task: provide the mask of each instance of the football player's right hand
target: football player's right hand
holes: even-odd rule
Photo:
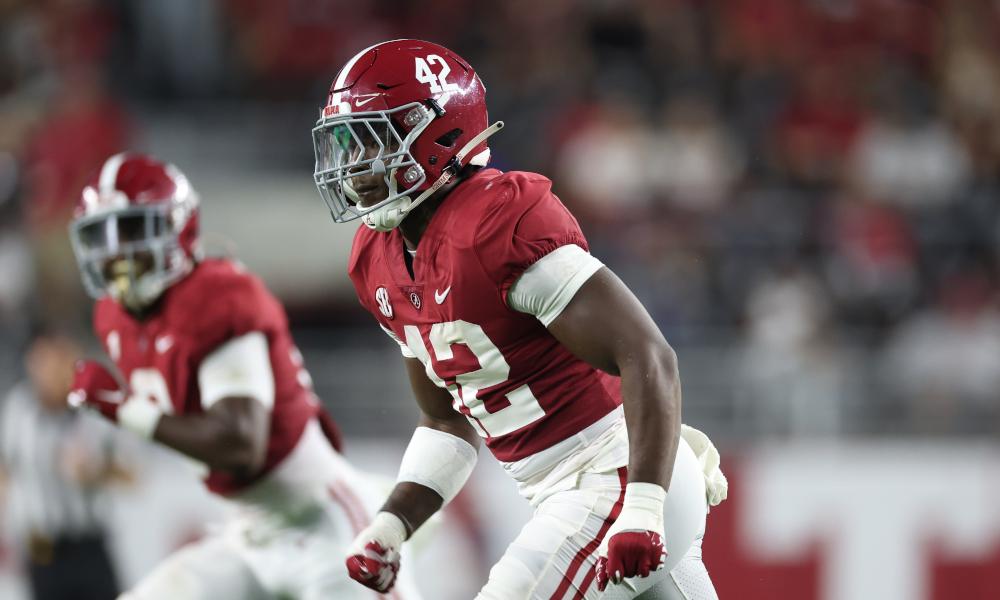
[[[119,383],[112,373],[100,363],[92,360],[80,360],[75,365],[72,387],[68,397],[68,404],[75,408],[89,408],[94,409],[113,422],[118,422],[118,411],[126,396]]]
[[[665,489],[655,483],[629,482],[626,487],[623,506],[619,515],[598,548],[598,560],[595,567],[598,590],[603,592],[609,584],[620,585],[625,578],[640,577],[649,577],[653,571],[658,571],[663,568],[667,555],[664,540],[663,506],[666,495]]]
[[[400,549],[406,538],[406,529],[402,522],[396,515],[386,512],[379,512],[373,522],[356,537],[346,553],[346,563],[350,577],[369,588],[384,594],[393,587],[400,567]]]

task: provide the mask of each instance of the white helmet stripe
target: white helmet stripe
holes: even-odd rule
[[[99,178],[98,190],[100,195],[104,197],[109,197],[114,193],[118,174],[121,166],[127,157],[126,153],[120,153],[109,158],[103,165]]]

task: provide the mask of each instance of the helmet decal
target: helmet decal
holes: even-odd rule
[[[100,195],[109,196],[114,194],[119,171],[127,156],[127,153],[121,153],[111,157],[105,162],[100,171],[98,186],[98,191]]]
[[[459,91],[459,86],[455,83],[450,83],[446,81],[446,77],[450,73],[451,69],[443,58],[437,55],[432,54],[427,56],[425,60],[419,57],[415,57],[416,69],[416,78],[419,82],[430,84],[430,93],[451,92],[455,92]],[[442,68],[441,72],[436,75],[431,71],[429,64],[438,63]]]

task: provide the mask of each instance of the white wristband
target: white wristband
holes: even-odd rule
[[[622,511],[623,516],[627,515],[633,519],[642,519],[644,523],[637,523],[638,526],[632,528],[637,529],[662,532],[663,526],[663,506],[666,496],[666,492],[662,486],[652,483],[632,482],[627,484],[624,499]]]
[[[648,531],[656,533],[663,538],[664,534],[663,506],[666,496],[664,488],[657,484],[638,482],[631,482],[626,485],[624,500],[620,515],[608,531],[598,550],[600,556],[607,557],[607,550],[610,540],[615,534],[625,531]]]
[[[152,438],[159,420],[164,413],[161,407],[148,399],[139,397],[131,397],[120,406],[117,413],[118,422],[122,427],[131,431],[144,438]]]
[[[396,482],[414,482],[432,489],[440,495],[446,504],[456,496],[467,480],[476,464],[478,455],[474,447],[466,441],[447,433],[425,427],[417,427],[404,455]]]
[[[400,550],[407,536],[404,524],[396,515],[384,511],[378,513],[370,525],[358,534],[346,552],[346,558],[359,554],[364,554],[365,546],[372,541],[377,542],[384,550],[391,549]]]

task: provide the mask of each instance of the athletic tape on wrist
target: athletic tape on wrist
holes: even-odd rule
[[[667,499],[667,491],[660,485],[653,483],[647,483],[640,481],[634,481],[625,486],[625,506],[632,504],[636,506],[641,506],[649,508],[653,508],[658,506],[661,511],[663,507],[663,501]]]
[[[407,537],[406,529],[399,517],[392,513],[381,511],[376,515],[371,524],[358,534],[346,552],[347,557],[364,553],[365,546],[371,541],[375,541],[384,549],[392,548],[399,550]]]
[[[154,403],[144,398],[132,397],[119,407],[117,414],[118,423],[123,427],[145,438],[152,438],[159,420],[165,412]]]
[[[666,496],[664,488],[656,484],[640,482],[627,483],[622,509],[618,518],[608,531],[599,548],[599,554],[606,557],[610,540],[615,534],[625,531],[650,531],[658,534],[662,537],[664,533],[663,506]]]
[[[453,435],[425,427],[417,427],[402,460],[397,482],[411,482],[426,486],[439,494],[446,504],[456,496],[469,477],[477,461],[477,452],[471,444]]]

